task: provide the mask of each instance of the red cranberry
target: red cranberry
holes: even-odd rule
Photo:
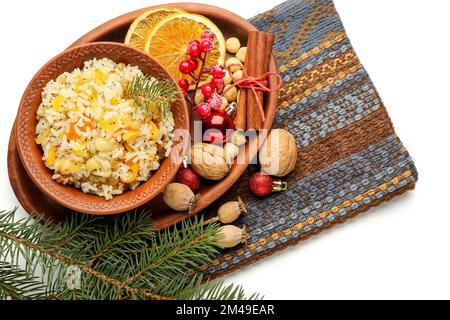
[[[214,45],[212,41],[210,40],[202,40],[200,43],[200,48],[202,51],[203,52],[207,53],[212,51],[214,47]]]
[[[199,45],[195,43],[191,43],[193,44],[189,44],[188,49],[188,53],[191,58],[195,59],[201,56],[202,51]]]
[[[190,65],[191,71],[192,72],[194,72],[198,67],[198,62],[194,59],[190,59],[188,60]]]
[[[215,39],[215,35],[210,31],[208,30],[204,30],[206,31],[203,31],[201,36],[202,40],[208,40],[213,41]]]
[[[211,84],[206,84],[201,87],[202,93],[204,97],[205,100],[209,100],[211,97],[215,92],[215,87]]]
[[[205,102],[203,102],[196,106],[194,109],[198,114],[201,119],[205,119],[204,118],[209,116],[211,112],[211,108],[209,104]]]
[[[224,78],[226,74],[226,70],[225,70],[224,66],[223,66],[219,64],[214,64],[211,68],[210,72],[213,77],[217,79],[222,79]]]
[[[189,74],[194,71],[193,66],[190,61],[191,60],[184,60],[186,61],[181,61],[179,65],[179,69],[181,73],[185,74]]]
[[[196,40],[191,40],[188,44],[188,46],[194,45],[199,46],[200,45],[200,41]]]
[[[211,80],[211,84],[216,88],[217,92],[221,92],[225,85],[225,83],[223,79],[221,78],[214,78]]]
[[[185,78],[181,78],[178,82],[179,87],[183,90],[186,91],[189,89],[190,85],[187,79]]]

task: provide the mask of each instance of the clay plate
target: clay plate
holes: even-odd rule
[[[24,94],[19,108],[16,123],[16,144],[23,165],[35,185],[49,198],[62,206],[84,213],[95,214],[113,214],[128,211],[143,205],[162,192],[174,177],[179,169],[183,155],[176,157],[172,154],[162,162],[160,167],[149,179],[134,190],[125,192],[109,201],[95,195],[83,193],[80,189],[58,183],[52,179],[53,172],[47,168],[42,160],[42,149],[35,143],[36,113],[42,100],[41,95],[43,89],[48,82],[55,79],[64,72],[70,72],[77,68],[82,68],[85,62],[94,58],[108,58],[116,62],[139,67],[144,74],[162,80],[172,81],[174,88],[178,88],[174,79],[164,67],[148,55],[136,49],[117,43],[102,42],[81,45],[65,51],[46,64],[35,76],[31,81]],[[189,115],[185,101],[179,90],[177,90],[178,97],[172,104],[172,110],[175,121],[175,129],[182,129],[189,130]]]
[[[223,9],[207,5],[188,3],[177,3],[146,8],[128,13],[103,24],[85,35],[74,43],[71,47],[82,44],[99,41],[106,41],[123,42],[128,28],[134,19],[147,10],[157,7],[171,6],[180,8],[186,11],[203,15],[211,19],[222,31],[225,37],[236,36],[245,44],[248,32],[257,29],[240,16]],[[19,201],[26,211],[31,214],[48,217],[57,222],[62,220],[70,211],[46,199],[35,186],[29,185],[29,179],[24,171],[15,147],[13,128],[8,155],[8,168],[11,184]],[[248,163],[233,165],[230,174],[221,181],[215,184],[206,184],[201,191],[202,198],[197,208],[196,213],[200,212],[217,200],[228,190],[232,187],[248,167]],[[161,194],[143,207],[151,212],[156,227],[160,229],[174,225],[189,217],[186,212],[174,212],[163,203]],[[266,120],[264,124],[264,129],[270,129],[275,115],[278,98],[278,93],[269,93],[265,98]],[[252,159],[257,153],[257,142],[246,147],[246,159]],[[270,71],[277,71],[274,59],[272,58]],[[269,86],[274,87],[276,82],[271,78]]]

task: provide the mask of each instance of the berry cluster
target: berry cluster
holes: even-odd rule
[[[208,73],[212,76],[212,80],[208,83],[201,86],[201,90],[205,101],[209,100],[216,94],[222,91],[225,85],[223,78],[225,77],[226,73],[225,67],[218,64],[213,65],[209,70],[203,70],[207,54],[213,51],[215,35],[206,29],[201,36],[201,40],[191,40],[188,45],[187,52],[189,58],[180,62],[179,67],[180,72],[193,78],[195,86],[195,90],[197,90],[203,75]],[[190,85],[188,79],[183,78],[178,81],[179,86],[186,96]],[[199,73],[194,72],[200,67],[201,68]]]

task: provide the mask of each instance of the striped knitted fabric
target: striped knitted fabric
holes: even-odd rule
[[[417,173],[411,158],[396,134],[386,110],[370,78],[358,59],[347,37],[341,21],[331,0],[292,0],[254,18],[250,21],[259,29],[277,35],[274,52],[279,72],[286,83],[280,93],[279,107],[273,127],[285,128],[295,136],[299,148],[296,168],[286,179],[289,186],[288,191],[275,194],[263,199],[257,199],[248,192],[249,173],[245,174],[237,184],[209,212],[217,212],[217,206],[239,195],[245,199],[249,212],[237,224],[247,226],[248,241],[246,245],[228,251],[203,268],[202,272],[215,277],[231,272],[259,260],[322,231],[383,203],[415,187]]]

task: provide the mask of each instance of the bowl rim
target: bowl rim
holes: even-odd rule
[[[57,182],[45,175],[39,167],[43,162],[42,158],[33,156],[32,148],[29,144],[35,144],[35,135],[30,139],[28,134],[30,125],[24,124],[30,116],[26,117],[30,112],[36,117],[36,111],[24,110],[26,104],[28,108],[32,105],[31,101],[36,94],[40,96],[42,92],[33,86],[45,86],[48,81],[44,84],[39,83],[39,79],[45,72],[50,67],[65,57],[83,50],[97,47],[100,51],[101,47],[113,47],[124,50],[149,60],[160,69],[166,73],[168,77],[174,84],[178,94],[182,97],[177,85],[177,82],[167,69],[155,59],[143,51],[121,43],[101,41],[78,45],[65,50],[51,59],[35,73],[24,92],[17,112],[16,143],[20,159],[28,175],[35,184],[44,194],[57,203],[72,210],[94,215],[109,215],[121,213],[135,209],[145,204],[161,193],[165,188],[175,177],[181,165],[186,150],[182,149],[177,161],[173,161],[172,153],[164,159],[158,170],[154,171],[152,177],[158,173],[165,162],[170,161],[169,165],[162,176],[156,181],[147,180],[141,183],[136,190],[128,190],[110,200],[91,194],[85,194],[82,190],[71,185],[66,186]],[[183,115],[180,119],[181,129],[190,130],[189,113],[185,98],[180,100]],[[72,193],[67,191],[68,187],[76,193]],[[44,169],[51,171],[44,165]],[[24,139],[29,141],[24,144]],[[41,152],[41,147],[36,145]],[[130,194],[135,195],[130,198]]]

